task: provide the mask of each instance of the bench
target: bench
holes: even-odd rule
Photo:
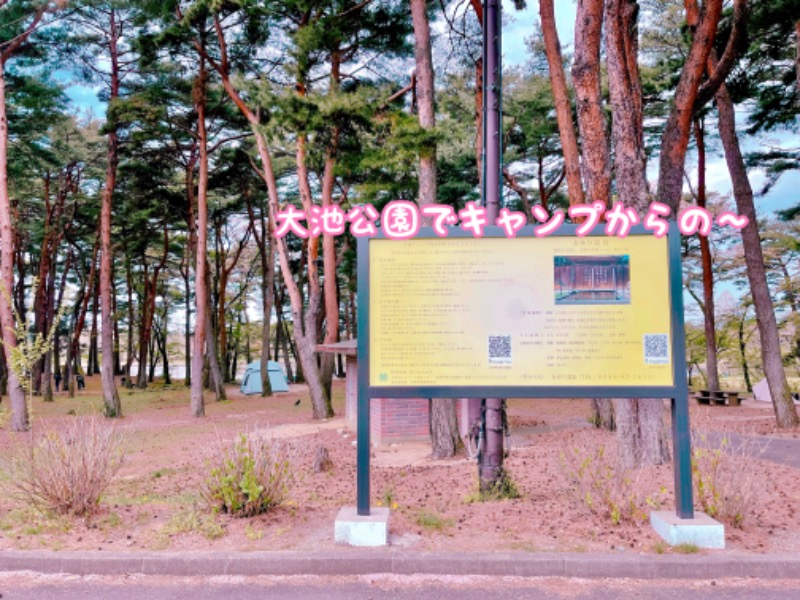
[[[739,392],[733,391],[711,390],[699,390],[699,392],[694,396],[698,403],[707,405],[716,404],[732,406],[740,406]]]

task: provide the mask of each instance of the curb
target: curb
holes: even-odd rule
[[[800,579],[800,555],[636,555],[543,553],[539,554],[507,553],[405,553],[394,551],[370,551],[344,549],[339,552],[254,552],[250,553],[208,552],[171,553],[167,552],[22,551],[10,550],[0,551],[0,572],[29,571],[52,574],[95,575],[118,575],[131,574],[177,576],[208,576],[231,575],[245,576],[340,575],[394,574],[463,575],[586,578],[671,579],[720,579],[725,578]]]

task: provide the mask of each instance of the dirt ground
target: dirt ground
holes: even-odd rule
[[[188,392],[181,384],[165,388],[120,391],[125,418],[117,425],[131,437],[125,462],[103,498],[99,514],[88,520],[40,514],[4,491],[0,497],[0,548],[116,550],[331,550],[334,518],[341,506],[356,504],[354,434],[340,417],[322,422],[312,420],[308,395],[301,385],[270,399],[243,395],[231,386],[228,402],[207,402],[207,418],[197,420],[189,415]],[[521,497],[487,502],[476,501],[476,465],[462,455],[451,460],[431,461],[427,444],[407,443],[373,449],[372,503],[391,506],[390,541],[392,547],[413,550],[474,551],[602,551],[658,553],[675,551],[662,544],[646,521],[614,523],[611,515],[588,508],[600,503],[577,488],[569,475],[583,464],[596,474],[604,472],[605,462],[597,460],[597,448],[606,448],[604,461],[613,462],[614,435],[589,426],[589,400],[510,400],[511,452],[505,463]],[[231,440],[240,433],[268,429],[294,446],[299,480],[290,503],[262,516],[246,519],[214,514],[203,504],[198,488],[209,472],[208,455],[220,440]],[[725,527],[729,549],[757,553],[800,552],[800,472],[795,468],[756,458],[748,460],[753,491],[750,513],[741,528]],[[771,406],[746,400],[742,407],[691,407],[694,428],[797,439],[798,431],[775,432]],[[54,423],[99,411],[99,375],[73,400],[60,394],[53,404],[33,399],[33,436],[47,422]],[[673,473],[670,465],[638,471],[631,489],[647,500],[646,508],[673,509]],[[334,463],[333,471],[317,474],[311,468],[317,447],[326,446]],[[0,453],[7,454],[12,446],[29,443],[30,435],[0,431]],[[335,411],[343,414],[344,382],[335,382]],[[1,483],[8,487],[10,474],[3,472]]]

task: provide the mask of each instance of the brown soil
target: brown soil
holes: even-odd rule
[[[341,506],[355,504],[355,437],[342,420],[312,421],[306,389],[295,385],[290,392],[267,399],[242,396],[236,388],[229,388],[229,402],[208,402],[206,419],[189,417],[188,392],[181,385],[168,389],[122,391],[124,418],[119,425],[131,434],[130,451],[121,470],[104,496],[99,514],[88,520],[42,515],[4,493],[0,498],[0,548],[126,550],[323,550],[333,548],[333,520]],[[604,445],[613,458],[614,436],[588,426],[589,400],[515,400],[509,402],[513,449],[505,464],[522,497],[488,502],[475,502],[476,466],[462,456],[447,461],[432,461],[426,444],[401,444],[373,449],[372,503],[391,506],[390,542],[395,547],[412,550],[489,551],[602,551],[669,552],[646,522],[624,522],[616,526],[607,514],[593,513],[566,473],[576,462],[568,456]],[[209,470],[207,457],[218,440],[267,428],[296,445],[299,483],[289,504],[259,517],[242,519],[212,513],[201,501],[198,489]],[[759,553],[800,552],[800,474],[797,469],[757,459],[752,479],[758,496],[742,529],[726,527],[726,538],[730,549]],[[746,401],[744,407],[691,407],[693,422],[709,429],[750,434],[774,434],[771,407]],[[50,405],[34,399],[34,434],[44,421],[58,422],[73,414],[89,413],[98,409],[99,377],[94,377],[84,395],[73,399],[60,396]],[[666,511],[673,507],[671,466],[648,468],[638,474],[635,490]],[[326,446],[335,465],[331,472],[316,474],[311,468],[317,446]],[[0,452],[6,454],[11,446],[27,443],[28,435],[0,431]],[[335,383],[336,413],[343,413],[343,382]]]

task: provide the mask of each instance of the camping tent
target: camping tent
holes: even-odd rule
[[[754,399],[758,401],[767,402],[772,402],[771,396],[767,381],[766,379],[763,379],[757,383],[753,387]]]
[[[768,384],[766,379],[763,379],[753,386],[754,399],[763,402],[772,402],[772,400]],[[792,393],[791,396],[795,404],[800,404],[800,394]]]
[[[247,365],[240,388],[241,392],[247,395],[254,394],[260,394],[262,391],[262,385],[260,371],[260,361],[256,361]],[[268,361],[268,374],[273,392],[289,392],[287,380],[278,362]]]

